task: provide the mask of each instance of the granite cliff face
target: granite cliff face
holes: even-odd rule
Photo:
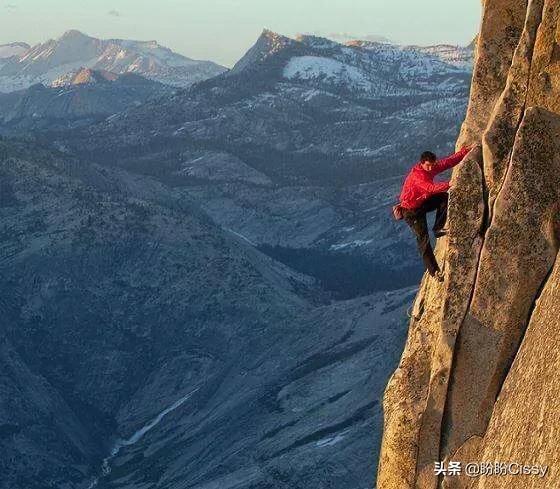
[[[558,393],[553,379],[559,360],[555,345],[558,334],[559,272],[557,262],[559,230],[560,164],[558,137],[560,133],[560,3],[549,0],[517,1],[509,0],[485,0],[469,110],[457,145],[481,143],[454,173],[450,209],[450,236],[438,246],[438,258],[445,263],[445,281],[441,285],[426,276],[417,297],[407,343],[400,365],[389,382],[384,398],[385,424],[378,478],[379,489],[432,488],[515,488],[560,487],[560,474],[553,470],[559,460],[560,450],[556,442],[560,429],[557,419]],[[435,476],[434,463],[440,461],[492,461],[549,465],[549,471],[545,479],[534,476],[503,476],[497,477]]]

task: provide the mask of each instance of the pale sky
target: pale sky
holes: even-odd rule
[[[480,19],[480,0],[160,0],[154,1],[130,0],[0,0],[0,44],[15,41],[23,41],[32,44],[58,37],[66,30],[77,29],[95,37],[146,40],[156,40],[182,54],[196,59],[210,59],[230,67],[251,46],[264,28],[292,37],[299,33],[312,33],[325,36],[344,35],[355,38],[377,35],[405,44],[427,44],[440,43],[467,44],[477,32]]]

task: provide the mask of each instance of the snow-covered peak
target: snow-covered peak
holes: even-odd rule
[[[297,44],[297,41],[269,30],[265,28],[253,47],[235,64],[230,73],[238,73],[248,68],[256,65],[264,61],[279,52],[290,46]]]
[[[362,42],[373,42],[387,44],[395,44],[392,40],[384,36],[380,35],[370,34],[362,37],[353,35],[348,33],[333,33],[328,36],[328,38],[341,43],[350,43],[355,41]]]
[[[380,48],[384,48],[382,47],[392,44],[387,42],[378,41],[362,40],[357,39],[353,40],[348,40],[343,44],[347,46],[353,48],[362,48],[367,49]]]
[[[134,73],[165,84],[181,87],[188,87],[194,83],[223,73],[226,69],[212,62],[194,60],[178,54],[154,41],[144,41],[113,39],[101,40],[87,35],[77,30],[69,30],[57,39],[53,39],[24,50],[0,63],[0,93],[26,88],[35,83],[44,83],[49,85],[68,74],[73,74],[81,68],[109,71],[117,74]]]
[[[138,41],[130,40],[114,39],[109,41],[120,50],[118,55],[121,59],[131,53],[152,58],[154,62],[164,65],[177,67],[184,66],[191,66],[200,62],[177,53],[166,47],[161,45],[156,41]]]
[[[33,46],[20,57],[19,62],[28,71],[51,69],[57,66],[84,61],[89,61],[97,56],[101,47],[102,42],[75,30],[67,31],[67,32],[57,39],[52,39],[40,44]]]
[[[456,70],[467,72],[472,70],[473,62],[473,47],[442,45],[424,47],[416,46],[404,46],[391,43],[384,39],[376,40],[371,36],[366,40],[353,40],[340,43],[330,39],[309,34],[301,34],[293,39],[265,29],[254,45],[234,67],[232,73],[239,73],[250,67],[254,68],[274,57],[276,64],[289,65],[284,75],[289,78],[309,79],[314,72],[318,78],[336,79],[335,73],[341,72],[345,81],[353,81],[360,80],[357,86],[363,87],[370,84],[362,82],[364,78],[375,84],[379,81],[379,72],[399,70],[396,74],[400,81],[419,75],[426,77],[434,75],[445,75],[450,71]],[[335,63],[316,58],[333,59]],[[311,63],[309,67],[305,67],[305,60]],[[355,74],[347,76],[348,72]]]
[[[453,93],[465,91],[472,68],[473,53],[471,49],[445,45],[428,47],[403,46],[373,41],[353,41],[341,44],[311,36],[305,36],[297,39],[304,45],[304,49],[294,50],[284,65],[283,74],[284,79],[326,90],[333,90],[338,93],[342,90],[352,93],[360,97],[373,97],[414,95],[435,90]]]

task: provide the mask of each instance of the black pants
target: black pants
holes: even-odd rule
[[[435,194],[424,202],[420,208],[413,210],[404,210],[404,218],[416,236],[418,248],[423,260],[425,267],[432,276],[440,271],[430,240],[427,223],[427,215],[429,212],[436,211],[436,216],[433,230],[436,235],[444,228],[447,219],[448,197],[447,192]]]

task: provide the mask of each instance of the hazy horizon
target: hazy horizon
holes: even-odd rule
[[[42,3],[37,0],[23,0],[19,2],[0,0],[0,43],[25,42],[32,45],[59,37],[66,31],[75,29],[97,38],[117,38],[141,40],[156,40],[161,44],[191,58],[211,60],[231,67],[253,44],[264,28],[291,37],[301,33],[308,33],[343,41],[347,39],[365,39],[383,37],[397,43],[426,45],[443,43],[467,45],[477,33],[480,13],[480,2],[471,0],[450,9],[444,0],[426,0],[421,5],[411,0],[395,0],[388,5],[380,0],[355,0],[351,8],[342,0],[330,0],[267,2],[252,0],[215,0],[206,3],[190,0],[160,0],[157,12],[151,6],[135,4],[129,0],[101,1],[89,6],[77,5],[69,0],[56,0]]]

